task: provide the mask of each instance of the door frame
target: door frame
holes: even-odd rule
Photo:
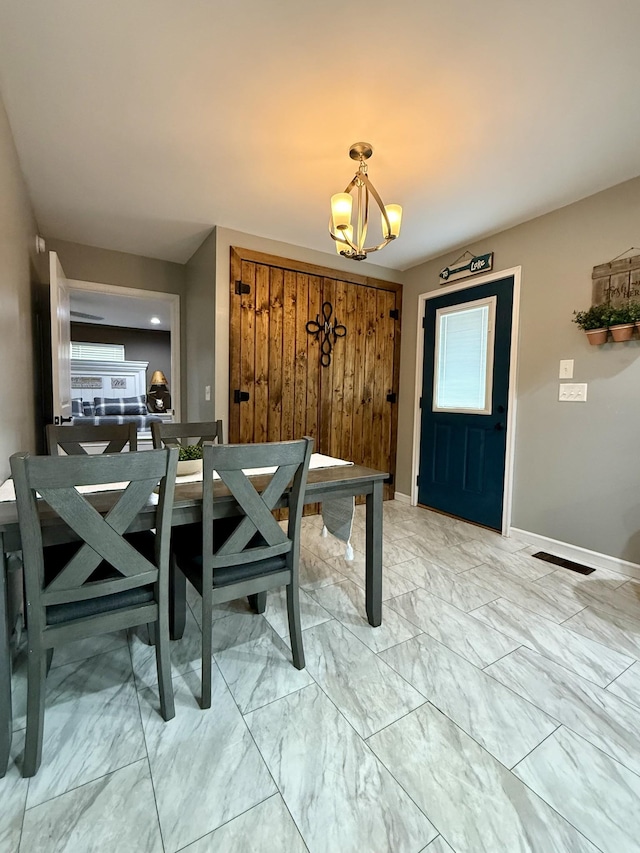
[[[68,278],[68,284],[71,291],[86,291],[131,298],[150,298],[170,303],[171,367],[171,394],[175,420],[179,422],[181,418],[181,372],[180,298],[179,294],[94,282]]]
[[[514,278],[510,351],[506,445],[505,452],[505,473],[502,510],[502,535],[507,537],[511,524],[515,446],[515,434],[517,399],[517,373],[520,295],[522,272],[521,265],[503,270],[494,271],[470,280],[462,280],[453,284],[420,294],[418,298],[416,358],[414,405],[414,417],[410,503],[415,507],[418,502],[418,487],[417,482],[420,466],[421,411],[420,404],[423,382],[424,346],[424,330],[422,324],[425,313],[427,300],[469,289],[471,300],[473,287],[509,277]]]

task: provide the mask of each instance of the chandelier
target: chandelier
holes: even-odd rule
[[[329,232],[335,243],[337,253],[353,260],[364,260],[369,253],[382,249],[399,235],[402,216],[402,207],[397,204],[384,205],[380,196],[368,177],[366,161],[371,157],[373,150],[369,143],[360,142],[352,145],[349,151],[350,158],[359,162],[358,170],[344,192],[335,194],[331,198],[331,216],[329,224]],[[377,245],[365,247],[368,226],[370,194],[380,208],[383,240]],[[351,222],[354,197],[351,192],[356,188],[356,229],[354,235],[354,226]]]

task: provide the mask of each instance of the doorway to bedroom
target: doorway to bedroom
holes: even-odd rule
[[[180,375],[180,295],[69,279],[57,291],[65,290],[64,308],[60,311],[60,299],[52,300],[52,325],[58,325],[59,358],[56,371],[56,351],[52,352],[54,372],[60,377],[58,393],[54,393],[54,408],[59,408],[59,422],[86,423],[135,422],[138,428],[138,441],[150,444],[150,425],[153,420],[169,421],[180,419],[181,400]],[[54,301],[58,309],[54,317]]]

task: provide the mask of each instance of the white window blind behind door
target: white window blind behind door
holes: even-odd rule
[[[117,361],[125,361],[125,347],[121,344],[117,344],[86,342],[79,342],[71,341],[71,358],[75,359]]]
[[[435,350],[433,411],[472,412],[478,414],[490,414],[491,406],[495,309],[496,298],[491,298],[440,309],[436,313],[436,343]]]

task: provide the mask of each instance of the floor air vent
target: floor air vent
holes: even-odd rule
[[[595,572],[595,568],[585,566],[581,564],[557,556],[543,551],[540,551],[533,554],[532,556],[547,562],[584,575],[588,575]]]

